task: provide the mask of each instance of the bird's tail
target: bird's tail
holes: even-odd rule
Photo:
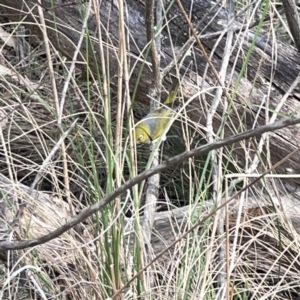
[[[173,82],[173,84],[170,92],[169,93],[169,94],[164,103],[165,104],[170,104],[174,102],[175,100],[179,85],[179,81],[176,77]]]

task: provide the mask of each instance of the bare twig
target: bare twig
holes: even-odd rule
[[[219,260],[219,264],[220,266],[217,280],[219,289],[218,294],[218,299],[224,299],[226,266],[225,262],[226,242],[224,234],[225,207],[224,209],[219,210],[215,216],[215,224],[212,235],[213,234],[217,233],[218,237],[219,251],[218,250]],[[223,156],[221,147],[218,151],[212,151],[211,156],[211,162],[213,169],[213,199],[218,206],[221,205],[222,197],[222,156]],[[208,142],[213,143],[215,134],[213,128],[213,120],[223,92],[221,86],[216,89],[215,97],[207,114],[207,138]],[[233,36],[232,26],[227,35],[226,43],[224,50],[221,68],[219,74],[222,86],[223,86],[226,78],[226,75],[229,62]],[[234,3],[229,0],[228,23],[229,24],[234,22]],[[224,104],[224,118],[227,110],[227,103]],[[223,129],[218,135],[223,138]],[[207,256],[211,255],[211,250],[207,252]],[[210,256],[206,260],[210,261]],[[204,294],[204,288],[201,293]],[[215,239],[212,236],[212,241]],[[209,264],[206,264],[207,269]],[[213,247],[209,248],[213,250]]]
[[[150,90],[150,96],[157,99],[160,99],[161,76],[160,71],[160,53],[157,51],[156,44],[161,39],[154,37],[154,0],[147,0],[146,3],[146,17],[145,15],[146,24],[147,40],[150,44],[150,49],[152,66],[153,70],[153,84]],[[155,110],[159,105],[158,101],[151,101],[150,106],[151,111]],[[157,25],[159,26],[161,19],[161,15],[158,21],[157,19]],[[160,30],[158,30],[158,36],[160,36]]]
[[[161,49],[160,28],[162,20],[162,5],[161,0],[157,0],[156,5],[156,20],[157,36],[154,38],[154,0],[146,0],[146,12],[147,38],[151,48],[151,56],[153,71],[153,82],[149,93],[151,97],[150,108],[151,111],[157,109],[160,101],[156,101],[161,98],[161,78],[160,69]],[[142,225],[144,237],[144,242],[149,245],[150,242],[152,229],[158,196],[159,185],[160,177],[159,173],[149,177],[146,193],[146,198],[144,214],[144,220]],[[150,146],[152,151],[155,151],[151,167],[156,167],[159,163],[159,148],[156,148],[152,143]]]
[[[159,173],[168,168],[176,165],[191,158],[225,146],[228,146],[243,140],[259,136],[264,133],[270,131],[277,130],[282,128],[300,123],[300,116],[296,118],[294,117],[274,123],[259,127],[259,128],[249,130],[223,140],[217,141],[211,144],[207,144],[189,151],[185,151],[185,152],[159,164],[159,165],[143,172],[134,178],[128,181],[109,195],[105,197],[100,201],[90,206],[66,223],[49,234],[35,239],[18,242],[10,242],[8,241],[0,242],[0,250],[16,250],[31,247],[45,243],[61,235],[95,213],[119,196],[137,184],[153,175],[154,174]]]
[[[285,13],[289,27],[291,31],[294,41],[299,53],[300,53],[300,21],[298,12],[296,4],[294,0],[286,0],[282,2]]]
[[[161,54],[161,36],[162,12],[162,0],[156,0],[156,21],[157,37],[154,36],[154,4],[155,0],[146,0],[146,20],[147,40],[150,44],[151,49],[150,49],[153,72],[152,75],[152,85],[149,92],[151,98],[150,105],[150,111],[153,111],[158,108],[161,97],[161,76],[160,72]],[[152,230],[158,197],[159,186],[160,182],[160,174],[158,173],[148,178],[143,223],[142,223],[144,243],[147,245],[148,253],[145,253],[144,260],[147,264],[151,250],[150,243]],[[150,146],[151,151],[155,151],[153,157],[151,167],[156,167],[159,163],[159,147],[155,147],[152,143]],[[153,274],[150,272],[147,273],[148,279],[144,284],[154,282]],[[150,290],[150,286],[146,288]]]

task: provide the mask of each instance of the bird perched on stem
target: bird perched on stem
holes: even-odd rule
[[[178,79],[176,79],[168,96],[162,106],[146,115],[143,119],[138,122],[135,127],[135,138],[137,142],[142,143],[151,143],[160,137],[161,135],[166,134],[166,129],[169,125],[176,113],[176,111],[180,106],[180,101],[176,100],[176,95],[179,85]]]

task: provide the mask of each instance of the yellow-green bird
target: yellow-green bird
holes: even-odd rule
[[[135,127],[135,138],[137,142],[144,143],[150,143],[159,138],[163,134],[165,134],[166,129],[172,120],[176,113],[176,109],[180,106],[180,101],[175,101],[176,95],[178,89],[179,83],[177,79],[164,103],[165,104],[147,115],[140,121],[139,121]]]

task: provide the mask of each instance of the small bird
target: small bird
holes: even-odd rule
[[[147,143],[147,144],[151,143],[160,137],[161,135],[166,133],[165,130],[168,126],[173,118],[176,112],[176,110],[181,104],[179,100],[175,100],[177,91],[179,86],[178,80],[176,80],[169,94],[164,103],[164,105],[146,115],[141,121],[139,121],[135,127],[135,138],[137,142],[142,143]]]

